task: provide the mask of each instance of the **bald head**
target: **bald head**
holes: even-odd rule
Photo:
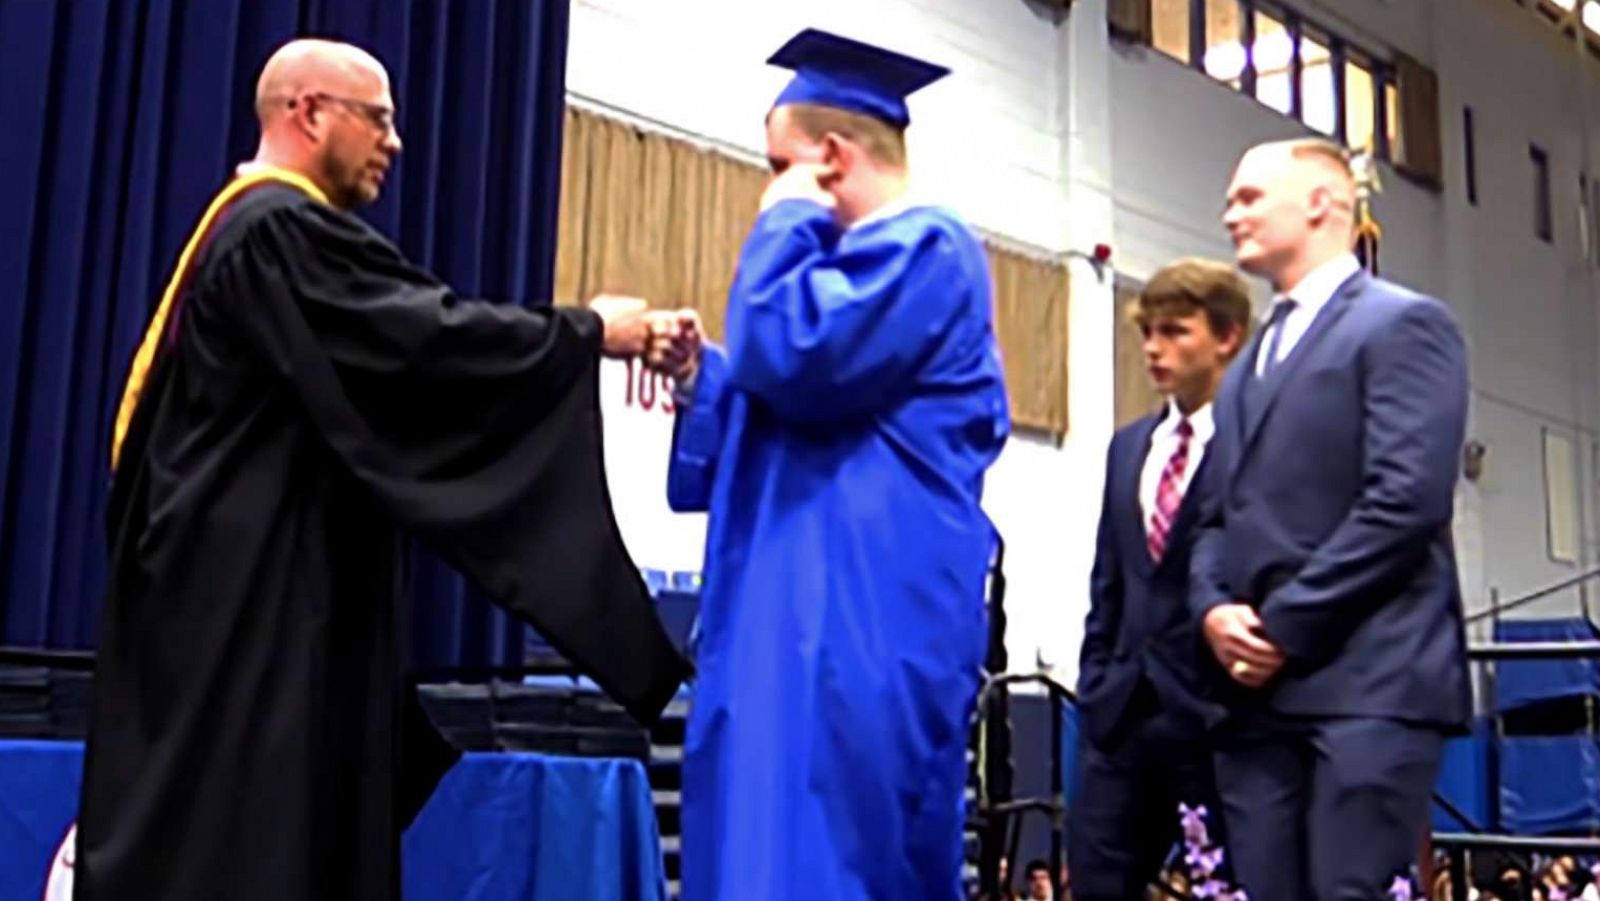
[[[272,55],[258,79],[256,103],[262,134],[256,161],[301,173],[318,185],[335,206],[351,208],[376,201],[388,171],[401,147],[387,72],[374,56],[352,45],[317,39],[300,39],[288,43]]]
[[[1349,251],[1353,242],[1356,187],[1347,155],[1340,146],[1320,139],[1300,139],[1260,144],[1247,151],[1240,160],[1227,193],[1224,221],[1235,246],[1241,268],[1271,280],[1279,291],[1288,291],[1303,275],[1332,258]]]
[[[274,53],[265,66],[257,83],[256,107],[263,126],[288,111],[287,102],[307,93],[326,93],[344,96],[380,89],[387,92],[389,80],[384,66],[368,52],[350,44],[319,39],[300,39],[289,42]]]

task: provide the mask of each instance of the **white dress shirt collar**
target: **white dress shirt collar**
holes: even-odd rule
[[[1334,258],[1322,264],[1305,275],[1296,286],[1288,292],[1287,297],[1296,302],[1295,314],[1313,318],[1326,305],[1341,286],[1361,269],[1360,264],[1355,255],[1347,253]],[[1274,301],[1283,299],[1283,295],[1279,295]]]
[[[1268,353],[1276,346],[1277,350],[1275,364],[1285,360],[1308,331],[1320,312],[1330,301],[1343,284],[1361,270],[1360,264],[1353,254],[1343,254],[1324,263],[1307,274],[1287,295],[1296,304],[1284,315],[1277,317],[1277,304],[1284,299],[1281,295],[1274,299],[1273,315],[1269,315],[1254,366],[1255,373],[1260,376],[1265,372]],[[1281,329],[1281,338],[1273,334]]]
[[[1204,445],[1209,442],[1215,431],[1215,424],[1212,404],[1208,402],[1187,416],[1192,432],[1192,440]],[[1175,400],[1168,398],[1166,406],[1166,412],[1152,435],[1152,442],[1158,442],[1170,436],[1175,435],[1179,424],[1184,418],[1184,414],[1179,410]]]

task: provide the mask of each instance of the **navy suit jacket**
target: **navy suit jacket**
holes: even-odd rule
[[[1196,689],[1199,637],[1186,602],[1192,540],[1200,504],[1195,495],[1211,462],[1209,451],[1203,456],[1169,532],[1166,550],[1159,564],[1150,559],[1139,491],[1142,472],[1153,433],[1165,414],[1157,412],[1117,431],[1110,444],[1091,586],[1090,605],[1080,659],[1078,709],[1085,734],[1098,746],[1107,747],[1126,724],[1129,705],[1142,678],[1149,680],[1163,708],[1193,722],[1197,736],[1206,722]]]
[[[1244,689],[1225,675],[1208,652],[1206,665],[1216,698],[1236,711],[1254,707],[1292,715],[1385,717],[1455,728],[1467,724],[1471,707],[1461,606],[1451,535],[1453,496],[1467,414],[1468,377],[1464,344],[1454,317],[1441,302],[1360,272],[1342,285],[1289,354],[1266,379],[1254,375],[1260,332],[1227,374],[1216,402],[1217,433],[1210,444],[1200,528],[1191,560],[1190,604],[1198,621],[1216,604],[1238,599],[1256,606],[1268,636],[1288,655],[1285,669],[1262,690]]]

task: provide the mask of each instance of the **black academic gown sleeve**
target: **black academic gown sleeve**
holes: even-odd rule
[[[248,240],[253,252],[222,257],[212,275],[222,293],[256,298],[238,319],[265,363],[291,382],[310,419],[335,453],[404,526],[460,568],[493,598],[533,624],[552,645],[643,722],[653,723],[688,671],[668,636],[615,524],[604,474],[598,392],[600,320],[586,309],[530,309],[458,298],[434,277],[404,260],[391,244],[357,218],[307,200],[282,206],[256,219]],[[278,289],[261,296],[263,284]]]

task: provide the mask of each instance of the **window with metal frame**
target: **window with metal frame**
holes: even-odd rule
[[[1277,0],[1149,0],[1150,28],[1149,43],[1154,49],[1258,100],[1263,104],[1357,150],[1371,150],[1380,158],[1390,161],[1401,147],[1401,110],[1395,77],[1390,67],[1373,54]]]

